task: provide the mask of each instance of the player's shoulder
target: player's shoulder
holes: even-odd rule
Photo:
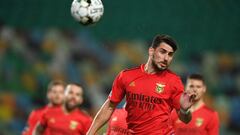
[[[90,115],[86,110],[82,109],[78,109],[78,114],[81,114],[79,116],[85,117],[86,118],[90,118],[91,120],[91,116]]]
[[[211,114],[216,114],[217,112],[212,108],[206,105],[205,104],[202,108],[206,113]]]
[[[115,109],[114,112],[118,113],[122,113],[120,114],[127,112],[124,108],[117,108],[119,109]]]
[[[35,109],[30,112],[29,119],[34,119],[43,115],[47,109],[47,107],[45,106],[41,107]]]
[[[138,77],[143,75],[142,68],[141,70],[141,65],[133,68],[126,69],[121,71],[118,76],[124,80],[125,80],[126,83],[130,83],[128,82],[131,81]]]
[[[113,115],[116,116],[122,116],[122,117],[126,115],[127,115],[127,111],[125,109],[121,108],[122,109],[115,109]]]
[[[42,112],[44,116],[50,116],[61,115],[63,111],[61,106],[52,106],[48,107]]]
[[[43,106],[41,107],[36,108],[33,110],[32,111],[31,113],[39,113],[44,111],[49,107],[47,106]]]
[[[84,123],[87,123],[92,122],[93,119],[92,118],[87,111],[82,109],[78,109],[77,113],[72,117],[74,117],[80,121]]]
[[[168,77],[166,78],[170,78],[172,80],[177,80],[175,79],[181,80],[181,77],[174,72],[169,69],[168,69],[166,70],[165,71],[165,75]]]
[[[141,65],[139,66],[125,69],[120,72],[124,73],[135,72],[141,70]]]

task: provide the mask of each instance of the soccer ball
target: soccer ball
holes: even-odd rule
[[[87,25],[95,23],[99,21],[102,16],[104,12],[104,7],[101,0],[73,0],[71,7],[71,14],[75,20],[79,22],[84,25]]]

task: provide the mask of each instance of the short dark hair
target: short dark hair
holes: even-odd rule
[[[197,73],[194,74],[190,74],[187,78],[187,80],[190,79],[200,80],[201,81],[205,84],[205,82],[204,77],[200,74],[195,74]]]
[[[153,40],[151,46],[151,47],[155,49],[156,48],[162,43],[163,43],[163,42],[168,44],[169,45],[173,48],[174,52],[177,50],[177,43],[173,38],[168,35],[163,35],[165,34],[159,35],[161,34],[157,35],[156,35]]]
[[[74,85],[82,89],[83,89],[82,85],[81,84],[76,82],[73,82],[68,85]]]
[[[55,81],[51,81],[48,85],[47,91],[49,91],[47,92],[51,91],[52,88],[57,85],[62,85],[64,88],[65,90],[66,84],[64,81],[58,80],[53,80]]]

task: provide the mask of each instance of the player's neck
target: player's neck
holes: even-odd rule
[[[68,114],[76,110],[78,109],[76,107],[72,108],[69,108],[65,105],[63,105],[62,108],[64,113],[67,114]]]
[[[58,104],[48,103],[47,106],[50,107],[60,107],[61,105],[62,104]]]
[[[149,60],[148,60],[144,67],[144,69],[145,73],[150,74],[155,74],[161,72],[162,72],[162,70],[158,70],[155,68],[154,67],[151,61]]]
[[[204,104],[204,103],[203,99],[200,99],[200,100],[196,102],[192,105],[191,110],[193,112],[197,110],[203,106]]]

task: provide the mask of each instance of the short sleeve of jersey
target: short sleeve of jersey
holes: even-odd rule
[[[34,124],[34,119],[35,111],[33,110],[30,114],[28,120],[27,124],[28,122],[28,126],[33,126]]]
[[[107,129],[106,134],[109,135],[111,134],[112,124],[112,118],[114,117],[115,113],[116,110],[115,110],[110,118],[109,122],[108,120],[108,125]]]
[[[108,135],[110,135],[111,131],[111,127],[112,128],[110,123],[109,121],[106,133]],[[110,120],[111,120],[111,119],[110,118]]]
[[[213,116],[210,122],[207,126],[208,134],[211,135],[218,135],[219,133],[219,120],[218,113],[216,112],[214,112]]]
[[[171,83],[174,83],[172,84],[173,88],[172,94],[172,98],[171,101],[172,99],[172,104],[171,106],[177,110],[181,109],[180,108],[180,97],[182,94],[184,90],[184,87],[182,82],[180,78],[178,77],[176,77],[175,81]]]
[[[44,113],[40,119],[40,122],[39,122],[41,126],[46,127],[47,125],[47,120],[46,113]]]
[[[34,127],[37,123],[36,124],[37,120],[35,117],[36,117],[36,113],[37,113],[34,109],[30,114],[27,122],[28,128],[28,130],[26,130],[24,135],[31,134],[32,134],[32,132],[35,127]]]
[[[175,125],[175,121],[178,119],[178,115],[176,111],[177,110],[172,110],[172,111],[170,115],[171,124],[174,125]]]
[[[84,123],[84,134],[86,134],[91,125],[92,121],[92,119],[89,115]]]
[[[110,94],[109,97],[110,101],[117,103],[119,103],[123,98],[125,94],[125,89],[123,83],[123,71],[119,73],[119,74],[115,79],[113,83],[112,89]]]

